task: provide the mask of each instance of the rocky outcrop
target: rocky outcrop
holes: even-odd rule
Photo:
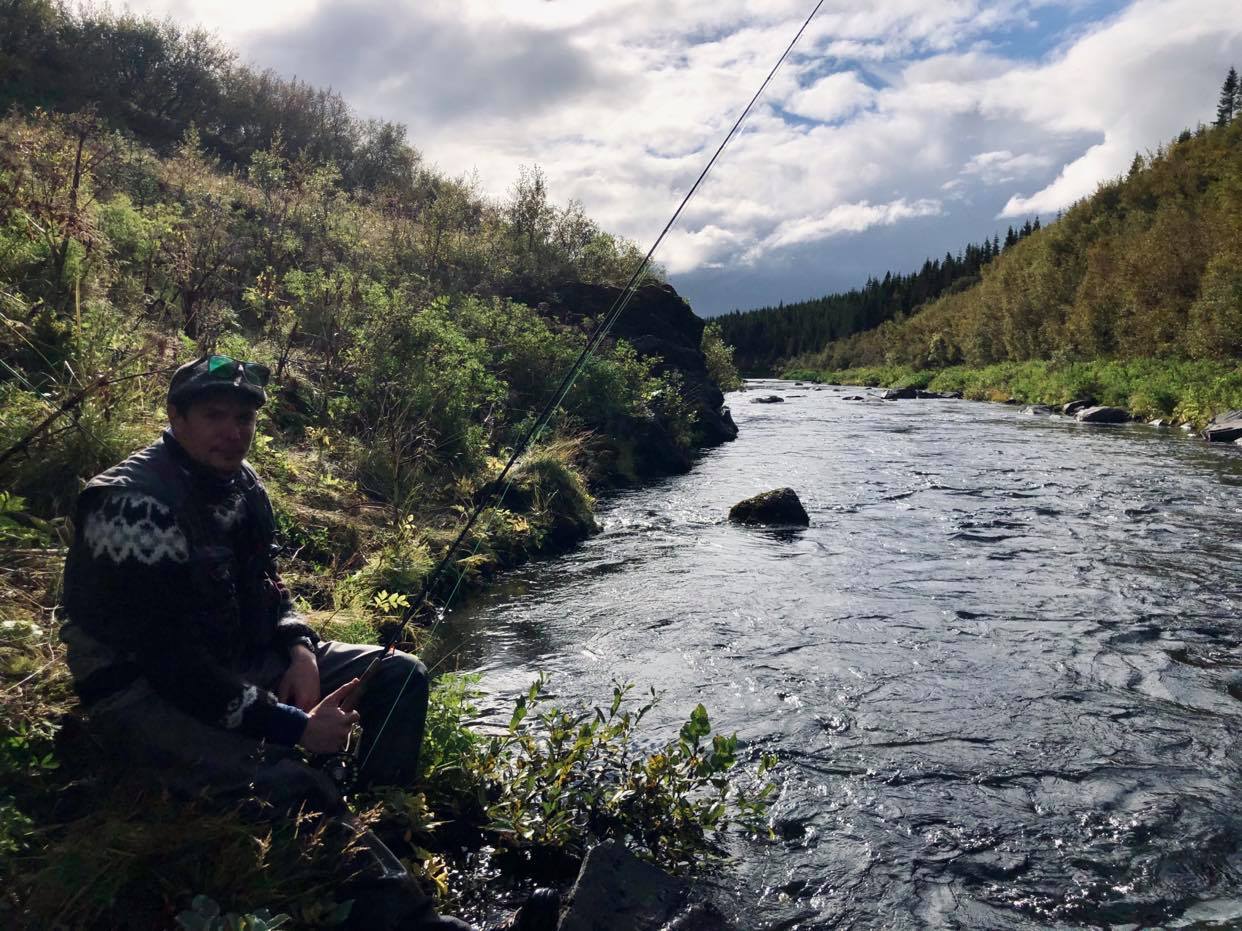
[[[686,880],[669,875],[655,866],[640,860],[613,840],[591,849],[584,862],[557,931],[654,931],[661,928],[670,931],[733,931],[734,927],[720,911],[705,901],[695,901],[694,891]]]
[[[1216,416],[1209,423],[1202,432],[1204,439],[1213,442],[1230,442],[1242,440],[1242,410],[1233,410]]]
[[[730,521],[748,524],[809,526],[809,518],[795,491],[787,487],[765,492],[735,504],[729,511]]]
[[[722,392],[708,374],[700,343],[706,322],[697,316],[671,285],[649,284],[638,288],[611,331],[611,337],[628,341],[642,357],[659,357],[658,372],[676,371],[681,374],[686,397],[699,413],[700,445],[716,445],[736,438],[737,428],[723,412],[724,400]],[[567,322],[583,323],[587,318],[597,319],[609,309],[620,293],[617,287],[571,282],[543,290],[510,295],[513,299],[544,310]]]
[[[738,431],[719,388],[708,373],[700,342],[705,324],[670,285],[649,284],[638,288],[611,331],[611,338],[628,341],[642,357],[659,359],[654,368],[658,374],[677,372],[681,378],[683,396],[696,414],[694,446],[714,446],[735,439]],[[658,420],[622,425],[616,432],[628,438],[618,455],[617,476],[647,477],[689,470],[690,452],[679,445]],[[622,290],[616,287],[573,282],[555,286],[514,291],[507,296],[561,322],[586,329],[610,309]]]
[[[1075,417],[1079,422],[1111,425],[1129,423],[1133,418],[1129,411],[1118,407],[1096,406],[1078,410]]]

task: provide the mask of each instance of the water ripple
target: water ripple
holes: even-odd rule
[[[1242,922],[1242,751],[1235,740],[1242,714],[1242,508],[1230,505],[1242,480],[1242,457],[1182,435],[1134,426],[1099,431],[1059,417],[1033,418],[1006,406],[944,401],[841,403],[853,390],[806,391],[775,380],[760,387],[789,401],[766,409],[734,402],[740,440],[707,454],[690,474],[618,494],[603,505],[604,532],[563,559],[529,564],[492,595],[452,615],[451,665],[479,668],[498,703],[544,670],[563,701],[598,702],[615,677],[664,690],[652,738],[673,733],[690,708],[702,700],[720,729],[737,732],[747,748],[776,750],[785,762],[773,845],[738,847],[736,865],[713,882],[746,928],[937,928],[1226,927]],[[782,484],[797,488],[812,519],[807,530],[781,533],[735,527],[724,520],[731,503]]]

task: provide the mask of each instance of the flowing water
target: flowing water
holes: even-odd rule
[[[699,701],[707,705],[715,727],[780,755],[782,791],[773,811],[779,839],[767,844],[740,842],[715,891],[742,928],[915,928],[1242,927],[1242,755],[1235,739],[1242,713],[1242,454],[1180,434],[1142,426],[1092,427],[999,405],[955,401],[847,402],[847,390],[768,382],[730,398],[741,437],[701,457],[691,473],[607,498],[600,513],[603,532],[564,557],[527,566],[494,593],[449,618],[458,640],[451,663],[481,671],[488,691],[510,697],[544,670],[560,703],[599,704],[616,678],[663,690],[656,732],[668,736]],[[728,506],[759,491],[786,485],[797,489],[811,517],[810,529],[782,533],[730,525]],[[776,391],[784,404],[755,405],[751,398]]]

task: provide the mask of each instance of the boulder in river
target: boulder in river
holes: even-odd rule
[[[1133,418],[1130,412],[1122,408],[1103,406],[1096,406],[1079,410],[1076,415],[1076,419],[1082,423],[1105,424],[1109,425],[1129,423]]]
[[[646,931],[658,928],[674,931],[734,931],[735,927],[714,907],[704,902],[693,902],[694,894],[686,880],[669,875],[655,866],[640,860],[615,841],[608,841],[593,848],[586,857],[570,897],[569,905],[558,927],[558,931]]]
[[[1215,416],[1202,432],[1204,439],[1213,442],[1230,442],[1242,439],[1242,410],[1234,410]]]
[[[1022,413],[1037,416],[1052,416],[1058,413],[1057,409],[1044,405],[1029,405],[1023,409]]]
[[[769,396],[758,397],[751,400],[751,403],[756,404],[768,404],[783,403],[785,399],[782,397],[775,395],[767,395]]]
[[[729,511],[729,520],[747,524],[786,525],[809,526],[809,518],[794,489],[786,487],[765,492],[735,504]]]
[[[851,395],[849,396],[845,396],[840,400],[847,401],[863,401],[865,397],[858,395]]]
[[[916,389],[911,387],[905,387],[901,388],[891,388],[885,391],[881,396],[882,400],[890,401],[908,399],[914,399],[918,397],[918,393]]]
[[[1061,413],[1067,416],[1071,416],[1075,415],[1081,410],[1094,406],[1095,402],[1094,398],[1089,397],[1073,400],[1063,405],[1061,409]]]

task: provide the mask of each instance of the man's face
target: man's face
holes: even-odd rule
[[[223,475],[231,474],[239,468],[250,447],[256,428],[257,410],[253,404],[235,395],[211,395],[195,400],[182,415],[172,404],[168,406],[169,421],[175,437],[193,460]]]

